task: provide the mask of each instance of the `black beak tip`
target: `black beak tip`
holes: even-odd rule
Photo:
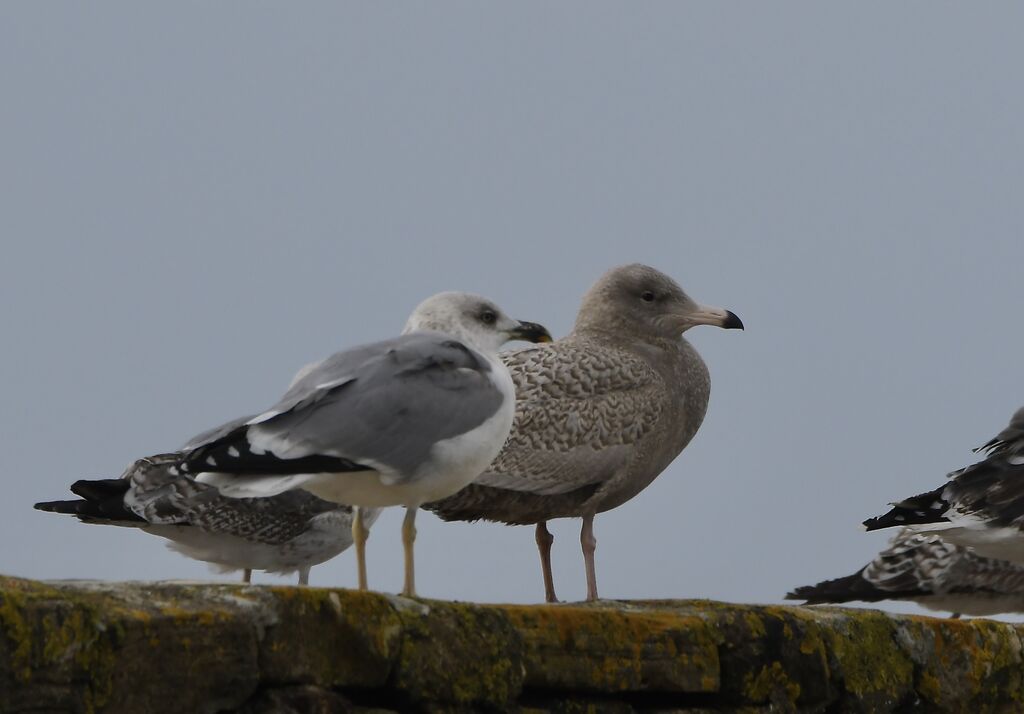
[[[516,338],[535,343],[545,343],[552,342],[553,338],[546,328],[538,323],[522,321],[516,332]]]
[[[736,314],[731,311],[727,310],[727,317],[722,326],[726,329],[735,329],[744,330],[744,325],[741,319]]]

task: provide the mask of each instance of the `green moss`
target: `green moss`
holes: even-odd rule
[[[694,615],[649,609],[631,613],[607,607],[547,606],[505,606],[501,609],[524,638],[526,646],[526,685],[541,688],[582,688],[609,693],[648,690],[704,692],[717,691],[719,682],[718,640],[704,619]]]
[[[91,712],[109,702],[113,687],[112,683],[117,659],[115,650],[120,628],[108,628],[103,624],[100,613],[92,608],[77,608],[67,613],[59,614],[48,614],[42,618],[42,650],[43,662],[47,665],[72,661],[76,670],[88,674],[88,683],[84,695],[85,710]]]
[[[749,610],[743,613],[744,620],[747,625],[748,630],[750,634],[755,637],[765,637],[767,633],[766,627],[762,618],[762,615],[751,610]]]
[[[271,627],[261,643],[261,665],[264,675],[275,681],[313,681],[332,687],[358,684],[367,687],[383,686],[390,674],[397,653],[402,631],[401,620],[388,599],[380,594],[315,588],[276,587],[269,590],[276,600],[280,619],[291,623],[288,628]]]
[[[937,706],[954,704],[963,707],[995,702],[1020,702],[1024,683],[1020,637],[1016,632],[1003,624],[979,620],[962,622],[915,616],[903,624],[905,641],[918,668],[918,689],[924,699]]]
[[[402,641],[391,684],[413,701],[436,701],[460,705],[473,704],[491,707],[507,707],[518,695],[523,683],[523,641],[502,609],[455,603],[432,602],[406,608],[398,608],[402,624]]]
[[[312,588],[237,588],[221,585],[48,585],[0,577],[0,709],[68,707],[83,711],[117,708],[141,711],[170,695],[187,697],[190,710],[213,701],[219,709],[236,710],[252,692],[305,681],[325,690],[387,691],[390,701],[431,711],[514,710],[526,688],[531,706],[584,711],[594,703],[608,704],[642,691],[666,700],[680,692],[700,692],[709,706],[770,706],[777,711],[839,709],[885,711],[919,700],[931,710],[1019,711],[1024,685],[1023,628],[987,621],[952,622],[923,617],[888,616],[875,611],[752,606],[705,602],[600,603],[587,606],[494,606],[409,600],[368,593]],[[170,674],[139,687],[139,673],[155,669]]]
[[[789,678],[780,662],[774,662],[770,665],[764,665],[757,674],[747,673],[744,683],[744,694],[749,701],[756,703],[770,702],[776,707],[783,706],[783,702],[787,703],[789,709],[793,709],[800,695],[801,689],[800,685]]]
[[[891,702],[897,702],[904,698],[913,685],[914,666],[907,654],[901,650],[894,639],[894,627],[892,621],[884,614],[872,611],[850,611],[849,616],[836,622],[833,627],[825,629],[826,637],[832,655],[832,659],[846,691],[858,697],[874,697]]]
[[[27,581],[5,578],[0,581],[0,620],[5,635],[12,646],[11,662],[16,678],[24,683],[30,683],[38,672],[71,671],[84,675],[83,707],[88,713],[108,703],[112,690],[112,680],[116,664],[115,651],[119,628],[105,626],[103,610],[90,593],[69,593]]]
[[[17,678],[23,681],[28,681],[32,675],[32,627],[24,620],[25,609],[25,599],[22,594],[12,589],[0,593],[0,624],[4,635],[10,643],[10,664]]]

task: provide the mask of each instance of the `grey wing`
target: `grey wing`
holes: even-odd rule
[[[164,466],[155,468],[141,459],[130,474],[131,485],[123,500],[128,508],[152,525],[168,525],[191,526],[213,534],[235,536],[262,543],[277,544],[288,542],[306,531],[314,517],[330,511],[351,515],[351,507],[326,502],[304,491],[297,490],[266,498],[232,498],[223,496],[215,487],[199,483],[186,476],[176,475]]]
[[[195,444],[185,459],[185,470],[251,475],[349,471],[382,467],[405,473],[427,460],[436,442],[470,431],[498,412],[504,397],[491,378],[492,367],[482,356],[450,337],[436,333],[415,333],[336,355],[316,365],[298,379],[279,402],[269,410],[240,424],[240,419],[212,432],[206,441]]]
[[[637,442],[654,428],[665,407],[665,394],[660,376],[645,362],[623,351],[590,346],[584,347],[563,341],[502,354],[516,385],[517,404],[512,432],[502,451],[476,484],[543,495],[562,494],[610,479],[627,463]]]
[[[367,348],[357,348],[344,352],[338,353],[326,359],[306,364],[296,372],[288,386],[288,394],[301,381],[315,370],[325,365],[328,360],[334,360],[332,368],[335,372],[342,373],[348,369],[354,369],[358,367],[361,360],[367,357]],[[181,451],[189,451],[205,444],[210,443],[224,437],[258,416],[254,413],[234,419],[218,426],[204,431],[192,437],[181,447]]]
[[[229,434],[244,425],[257,415],[249,415],[240,417],[226,423],[204,431],[196,435],[187,441],[181,448],[181,452],[186,452],[196,448],[204,444],[213,442]]]

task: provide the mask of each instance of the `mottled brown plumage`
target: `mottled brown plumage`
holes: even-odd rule
[[[940,536],[920,534],[903,528],[873,561],[852,575],[798,588],[787,595],[787,599],[805,600],[807,604],[842,603],[853,601],[876,602],[887,600],[913,601],[927,608],[974,616],[987,616],[1009,612],[1024,612],[1024,566],[1003,560],[981,557],[973,550],[944,541]]]
[[[609,270],[585,296],[573,333],[560,340],[503,354],[515,384],[517,401],[512,433],[498,457],[476,481],[453,496],[425,506],[446,520],[487,520],[513,524],[538,524],[538,537],[543,561],[550,544],[544,523],[553,518],[582,517],[587,532],[595,514],[620,506],[650,484],[688,444],[705,418],[711,380],[702,358],[680,334],[695,324],[743,327],[733,313],[696,304],[669,278],[653,268],[636,264]],[[597,597],[592,566],[593,537],[583,538],[588,567],[588,597]],[[553,588],[546,588],[549,601],[554,598]]]

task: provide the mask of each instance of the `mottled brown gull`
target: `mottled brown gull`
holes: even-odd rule
[[[985,452],[985,457],[981,461],[951,473],[944,484],[933,490],[895,503],[890,511],[880,516],[863,521],[867,531],[896,526],[908,527],[917,532],[938,534],[946,541],[975,549],[979,555],[1024,564],[1024,407],[1013,415],[1008,426],[986,444],[974,450]]]
[[[74,515],[84,523],[130,527],[167,539],[171,549],[188,557],[208,563],[222,572],[242,570],[244,582],[250,582],[253,569],[279,574],[298,572],[299,585],[308,584],[310,568],[331,559],[352,545],[353,507],[328,502],[299,489],[264,498],[230,498],[221,494],[215,487],[199,483],[186,476],[170,474],[167,468],[180,460],[181,454],[171,453],[142,458],[132,464],[120,479],[80,480],[70,487],[79,499],[37,503],[38,510]],[[363,515],[370,524],[376,519],[379,509],[371,509]]]
[[[424,505],[445,520],[490,520],[514,525],[535,524],[547,601],[556,602],[549,555],[553,539],[546,526],[548,519],[582,517],[581,542],[585,565],[588,601],[598,598],[594,560],[596,541],[592,528],[595,515],[621,505],[647,487],[689,443],[703,421],[709,399],[710,377],[702,358],[681,334],[691,327],[703,324],[742,329],[742,323],[733,312],[697,304],[670,278],[651,267],[635,264],[611,269],[585,295],[572,333],[559,341],[502,354],[516,385],[517,404],[512,434],[498,457],[476,481],[449,498]]]
[[[945,542],[940,536],[919,534],[904,528],[893,539],[889,546],[858,572],[848,576],[798,588],[787,595],[787,599],[805,600],[807,604],[835,604],[853,601],[876,602],[887,600],[911,601],[929,609],[951,612],[954,618],[960,615],[985,616],[1013,612],[1024,612],[1024,566],[1002,560],[981,557],[971,549]]]

